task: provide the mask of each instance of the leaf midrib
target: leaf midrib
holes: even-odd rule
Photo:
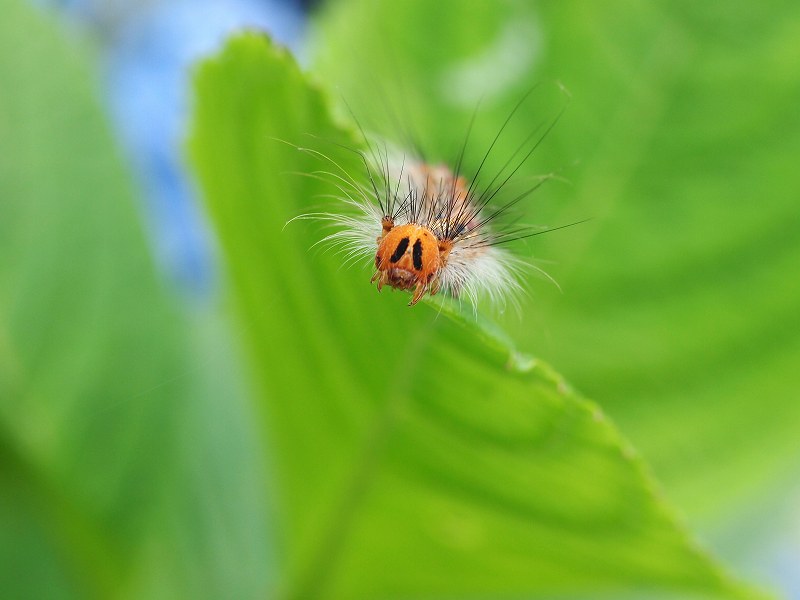
[[[365,436],[349,479],[343,486],[337,508],[333,511],[320,536],[320,542],[306,565],[299,570],[301,574],[283,597],[289,600],[324,597],[323,591],[330,580],[365,497],[375,479],[385,456],[385,449],[390,438],[396,430],[397,420],[403,406],[409,399],[410,385],[399,385],[397,381],[387,387],[387,393],[379,411],[375,413],[369,432]],[[431,339],[431,331],[420,326],[411,337],[396,366],[399,372],[408,374],[404,381],[412,381],[418,368],[421,347]]]

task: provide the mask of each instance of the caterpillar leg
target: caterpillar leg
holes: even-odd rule
[[[425,294],[428,290],[428,285],[421,282],[416,285],[414,289],[414,293],[412,299],[409,304],[409,306],[415,305]]]
[[[371,277],[370,283],[375,283],[377,280],[377,290],[380,292],[383,286],[388,280],[388,273],[385,271],[378,271]]]

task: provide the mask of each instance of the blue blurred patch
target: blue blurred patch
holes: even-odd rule
[[[148,1],[66,0],[46,3],[39,0],[34,3],[59,7],[67,17],[98,38],[104,64],[104,81],[111,114],[122,145],[126,150],[145,201],[147,218],[159,262],[180,288],[196,298],[206,296],[214,287],[213,265],[208,234],[197,200],[197,190],[187,166],[185,148],[191,96],[191,69],[197,60],[216,51],[228,35],[240,29],[257,29],[269,32],[273,38],[296,52],[303,37],[307,2],[286,0],[154,0]]]

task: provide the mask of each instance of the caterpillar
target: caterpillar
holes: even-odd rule
[[[515,106],[497,133],[472,176],[467,178],[463,172],[464,156],[475,114],[453,168],[443,164],[430,164],[413,154],[396,149],[387,142],[379,144],[359,126],[367,150],[348,148],[359,155],[365,171],[363,180],[357,179],[322,152],[300,148],[334,164],[339,173],[323,171],[313,174],[331,177],[341,194],[338,198],[341,210],[301,214],[295,219],[319,219],[334,225],[335,231],[317,242],[336,246],[347,255],[347,261],[368,260],[375,266],[371,281],[379,291],[386,286],[411,293],[410,307],[428,295],[443,293],[455,298],[466,298],[475,308],[482,297],[503,308],[523,291],[522,281],[526,269],[534,269],[555,283],[543,270],[517,256],[503,246],[511,242],[577,224],[573,223],[549,229],[518,224],[507,218],[512,208],[555,175],[541,176],[534,185],[509,197],[505,193],[510,182],[556,124],[564,110],[540,133],[532,132],[488,182],[480,184],[488,158],[513,117],[528,96],[530,91]]]

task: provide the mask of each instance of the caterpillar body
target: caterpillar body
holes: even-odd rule
[[[411,292],[410,307],[426,296],[443,293],[456,298],[465,298],[475,307],[482,296],[502,308],[510,301],[514,302],[522,289],[522,274],[531,268],[553,281],[544,271],[501,246],[509,242],[566,227],[545,228],[521,225],[508,218],[512,207],[531,194],[554,174],[539,177],[534,185],[516,194],[508,194],[507,185],[557,122],[560,115],[538,136],[533,132],[486,185],[479,184],[488,157],[524,97],[508,117],[471,178],[467,179],[461,171],[469,132],[453,169],[443,164],[431,164],[383,144],[379,145],[362,132],[367,143],[367,151],[356,150],[366,171],[366,181],[359,181],[322,152],[302,148],[335,165],[339,172],[321,171],[311,175],[331,177],[340,192],[341,211],[303,214],[296,218],[325,220],[337,229],[318,242],[336,245],[347,255],[348,261],[370,260],[375,268],[371,281],[379,291],[386,286]]]

